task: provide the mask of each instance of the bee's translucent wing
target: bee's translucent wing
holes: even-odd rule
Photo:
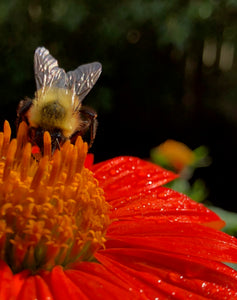
[[[64,70],[64,69],[58,67],[58,63],[56,59],[52,56],[51,56],[49,52],[46,48],[42,47],[38,47],[35,51],[34,60],[34,67],[36,84],[37,90],[41,89],[42,87],[43,91],[47,86],[51,86],[53,85],[55,86],[64,88],[66,86],[67,76]]]
[[[67,72],[68,80],[68,89],[70,89],[78,96],[80,103],[92,88],[98,79],[101,73],[102,69],[102,65],[98,62],[94,62],[92,63],[86,64],[79,66],[76,70]]]

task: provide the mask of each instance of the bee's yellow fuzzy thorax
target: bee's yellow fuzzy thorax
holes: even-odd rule
[[[66,137],[70,137],[70,136],[79,126],[79,120],[78,115],[73,111],[72,98],[72,92],[69,90],[54,87],[50,87],[43,91],[41,90],[37,91],[35,100],[33,100],[33,104],[29,112],[29,121],[31,126],[44,128],[46,130],[50,131],[50,129],[57,128],[61,129]]]

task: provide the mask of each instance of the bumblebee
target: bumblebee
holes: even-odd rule
[[[49,132],[51,136],[52,146],[52,153],[62,145],[65,141],[69,139],[73,142],[79,134],[83,138],[87,131],[90,131],[89,148],[92,144],[95,137],[97,125],[96,112],[89,108],[82,106],[82,101],[92,88],[98,79],[103,68],[99,62],[95,62],[79,66],[74,70],[66,73],[64,69],[60,68],[57,61],[49,52],[45,47],[39,47],[35,50],[34,59],[34,69],[36,85],[35,99],[27,99],[20,101],[17,111],[17,124],[24,120],[28,126],[28,138],[32,145],[37,145],[42,153],[43,147],[43,136],[45,131]]]

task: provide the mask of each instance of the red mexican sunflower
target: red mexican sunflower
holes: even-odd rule
[[[132,157],[120,157],[85,168],[84,164],[87,152],[87,145],[79,138],[74,146],[67,142],[51,158],[50,137],[46,132],[44,139],[44,155],[38,163],[31,158],[31,145],[27,143],[26,132],[26,125],[22,123],[18,132],[17,138],[10,141],[10,126],[5,122],[4,131],[0,136],[0,299],[36,299],[41,300],[78,299],[237,299],[237,272],[221,262],[237,262],[237,240],[218,230],[225,224],[218,216],[200,204],[195,203],[184,195],[161,186],[176,177],[174,174],[148,162]]]

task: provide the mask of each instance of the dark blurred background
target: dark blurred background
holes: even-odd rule
[[[0,4],[0,48],[1,126],[4,119],[8,119],[13,126],[16,116],[17,103],[26,96],[33,97],[35,89],[33,70],[33,56],[35,48],[42,45],[49,49],[51,53],[67,71],[75,68],[81,64],[97,60],[103,64],[103,72],[99,81],[83,102],[97,110],[99,122],[97,137],[93,147],[96,162],[120,155],[133,155],[148,159],[150,149],[170,138],[184,142],[192,149],[205,144],[209,149],[213,161],[210,167],[198,170],[195,176],[203,178],[209,191],[209,198],[214,204],[233,211],[237,211],[236,186],[237,160],[236,156],[237,148],[236,130],[237,126],[237,67],[235,55],[237,43],[237,0],[168,1],[154,0],[125,0],[121,1],[63,0],[31,1],[3,0]]]

